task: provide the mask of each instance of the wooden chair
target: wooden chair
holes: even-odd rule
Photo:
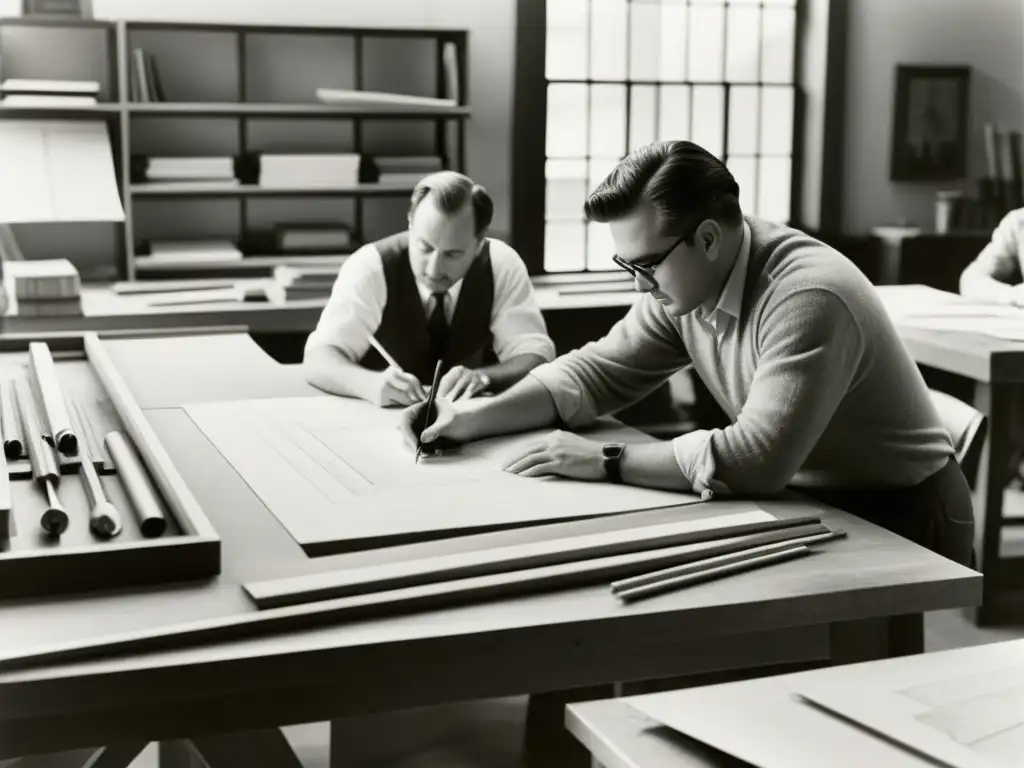
[[[946,393],[932,389],[930,393],[941,420],[949,433],[954,445],[957,460],[960,465],[969,484],[973,489],[976,481],[982,448],[987,431],[987,419],[985,415],[970,405]]]

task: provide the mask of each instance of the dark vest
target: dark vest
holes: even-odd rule
[[[404,370],[417,376],[420,381],[429,385],[434,372],[430,354],[426,314],[408,258],[408,234],[403,232],[373,243],[381,258],[387,287],[387,298],[381,322],[374,336]],[[464,277],[451,324],[447,351],[442,366],[444,372],[456,364],[474,368],[495,362],[490,324],[494,295],[494,284],[488,242],[483,247]],[[388,364],[374,348],[370,348],[359,364],[373,370],[384,370]]]

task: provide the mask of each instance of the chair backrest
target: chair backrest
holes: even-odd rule
[[[970,486],[974,487],[977,475],[981,451],[987,428],[987,419],[985,415],[970,405],[946,393],[936,390],[930,390],[930,394],[943,424],[949,433],[955,448],[956,457]]]

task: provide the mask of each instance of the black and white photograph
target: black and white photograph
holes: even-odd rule
[[[1024,1],[995,0],[0,0],[0,768],[1024,768]]]

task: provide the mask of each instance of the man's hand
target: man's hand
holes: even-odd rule
[[[426,400],[427,396],[422,385],[416,376],[399,370],[394,367],[390,367],[381,373],[380,387],[378,395],[378,404],[382,407],[397,405],[406,406]]]
[[[480,372],[457,364],[443,376],[438,386],[438,396],[446,397],[453,401],[474,396],[485,390],[490,384],[489,378]]]
[[[573,479],[595,481],[606,479],[602,453],[602,445],[565,431],[556,431],[547,435],[537,442],[529,446],[507,464],[504,470],[526,477],[538,477],[546,475],[558,475]]]
[[[415,451],[421,442],[428,451],[431,445],[438,450],[451,447],[465,441],[466,435],[459,435],[458,411],[451,401],[442,397],[436,397],[434,401],[435,419],[429,427],[424,428],[427,406],[427,401],[416,403],[405,410],[402,414],[399,425],[404,444],[411,450]]]

